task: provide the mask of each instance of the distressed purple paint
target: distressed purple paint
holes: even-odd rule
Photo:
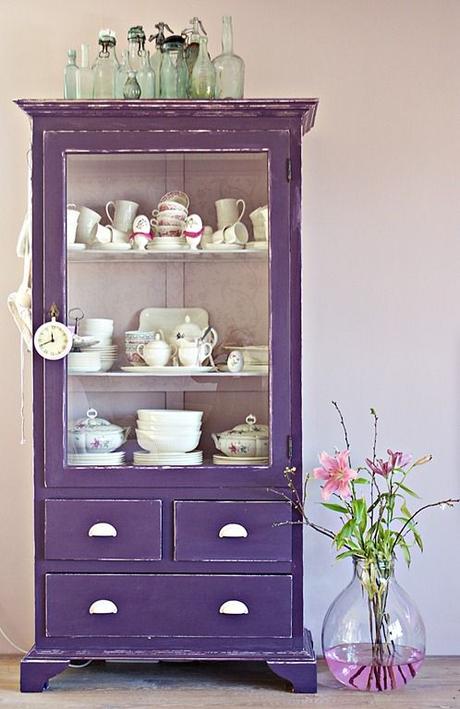
[[[270,275],[272,374],[271,381],[273,458],[269,467],[216,470],[211,467],[167,471],[122,467],[114,471],[65,467],[65,362],[45,362],[34,354],[34,427],[36,644],[21,664],[21,691],[42,691],[50,678],[66,668],[72,658],[264,660],[298,692],[316,692],[316,664],[310,635],[303,627],[303,576],[301,525],[270,528],[265,548],[259,538],[269,519],[266,506],[280,500],[270,488],[285,489],[284,467],[294,464],[301,472],[301,328],[300,321],[301,135],[313,126],[318,100],[290,99],[259,99],[239,101],[111,101],[107,102],[17,101],[18,105],[32,118],[33,322],[35,328],[43,322],[53,301],[66,313],[65,192],[66,155],[74,152],[267,151],[269,162],[269,190],[272,234]],[[238,503],[238,515],[228,521],[250,524],[245,512],[248,500],[260,504],[250,519],[252,532],[248,538],[253,560],[235,544],[228,560],[223,559],[208,526],[196,524],[191,513],[173,515],[187,502],[207,501],[217,524],[219,502]],[[101,594],[115,594],[119,612],[111,618],[88,614],[88,606]],[[84,529],[92,520],[110,522],[122,532],[114,539],[90,539]],[[221,614],[218,607],[227,600],[242,600],[250,612],[239,616]],[[138,536],[121,505],[129,502],[139,505]],[[182,606],[197,603],[193,617],[182,612]],[[146,626],[140,624],[138,607],[146,610]],[[286,361],[284,342],[291,341],[291,357]],[[155,598],[165,605],[165,614],[159,614]],[[174,531],[177,535],[177,554],[174,550]],[[99,550],[88,544],[101,541]]]

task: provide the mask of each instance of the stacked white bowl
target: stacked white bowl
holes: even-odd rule
[[[91,346],[86,352],[98,353],[100,357],[100,371],[106,372],[112,368],[116,360],[118,351],[118,346],[113,343],[113,335],[114,323],[112,319],[100,318],[84,318],[79,325],[79,335],[93,337],[98,340],[97,344]]]
[[[68,372],[71,374],[95,373],[101,370],[101,360],[98,352],[90,352],[88,350],[81,352],[70,352],[67,358]]]
[[[178,464],[187,460],[187,456],[198,446],[201,436],[202,411],[165,410],[143,409],[137,411],[138,415],[136,433],[138,442],[141,448],[148,452],[150,464],[158,463],[159,465]]]

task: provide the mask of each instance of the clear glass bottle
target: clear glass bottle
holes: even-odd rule
[[[102,30],[99,34],[99,44],[101,48],[93,68],[94,81],[93,96],[95,98],[108,99],[115,98],[116,86],[116,78],[119,67],[115,49],[116,43],[116,38],[115,33],[111,30]]]
[[[141,88],[141,99],[153,99],[155,96],[155,74],[150,63],[150,51],[144,51],[140,59],[140,68],[137,74],[137,80]]]
[[[425,658],[425,631],[423,621],[413,601],[395,580],[393,562],[372,562],[354,558],[354,571],[352,580],[333,602],[328,610],[323,623],[322,637],[323,653],[331,672],[337,680],[349,688],[365,691],[382,691],[400,688],[409,682],[417,673]]]
[[[166,38],[165,35],[165,29],[173,34],[173,31],[166,22],[160,22],[155,25],[158,33],[150,35],[148,42],[155,41],[155,50],[150,60],[151,66],[155,74],[155,96],[160,97],[160,80],[162,59],[163,57],[162,47]]]
[[[172,35],[165,40],[163,44],[163,56],[161,65],[160,82],[160,96],[163,98],[187,98],[188,74],[183,52],[184,48],[184,38],[178,35]]]
[[[142,26],[132,26],[128,32],[128,58],[130,69],[137,72],[140,70],[141,64],[141,59],[145,51],[145,45],[146,37]]]
[[[233,53],[233,39],[232,20],[231,16],[224,16],[222,19],[222,53],[213,60],[213,62],[216,72],[216,98],[225,98],[239,99],[244,97],[244,81],[245,65],[243,59]]]
[[[67,53],[67,63],[64,72],[64,98],[68,100],[77,98],[77,79],[78,67],[76,63],[76,50],[70,48]]]
[[[198,17],[193,17],[190,21],[191,27],[184,30],[182,34],[187,36],[186,47],[185,45],[184,55],[188,70],[189,76],[189,82],[190,82],[193,69],[194,66],[199,54],[200,38],[202,35],[207,36],[207,33],[201,21]]]
[[[115,98],[120,99],[124,99],[124,88],[128,75],[129,68],[128,61],[128,50],[124,49],[122,52],[121,59],[117,73],[116,80],[116,85]]]
[[[89,44],[81,44],[81,63],[77,73],[77,99],[93,99],[93,71],[89,64]]]
[[[141,87],[137,79],[135,71],[129,70],[128,71],[126,82],[124,86],[123,93],[124,99],[132,100],[136,100],[140,98],[141,94]]]
[[[199,49],[198,57],[194,65],[192,72],[189,89],[189,97],[196,99],[213,99],[215,96],[216,74],[214,66],[210,59],[207,49],[207,44],[208,40],[206,36],[200,36]]]

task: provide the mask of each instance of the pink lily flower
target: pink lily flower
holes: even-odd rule
[[[375,463],[368,458],[366,460],[366,464],[374,474],[382,475],[385,478],[393,472],[394,468],[403,468],[412,462],[412,455],[403,453],[399,451],[394,452],[389,449],[387,451],[389,458],[386,462],[381,459],[377,459]]]
[[[351,496],[350,481],[357,477],[357,472],[349,466],[348,458],[349,454],[349,450],[345,450],[333,456],[329,456],[326,452],[322,452],[319,456],[321,467],[314,468],[313,472],[314,478],[326,481],[321,490],[321,496],[323,500],[327,500],[333,493],[337,493],[342,499]]]

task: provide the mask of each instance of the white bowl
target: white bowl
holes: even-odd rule
[[[201,432],[190,433],[182,435],[150,434],[140,430],[136,429],[137,440],[141,448],[147,451],[155,453],[168,452],[183,453],[192,451],[198,446],[201,436]]]
[[[137,423],[137,430],[138,430],[149,435],[174,435],[179,436],[192,434],[196,433],[200,433],[202,429],[199,425],[195,427],[181,427],[173,425],[163,426],[165,427],[148,426],[142,425],[144,424]]]
[[[159,420],[161,419],[171,421],[169,420],[176,419],[184,422],[188,419],[195,421],[201,421],[203,415],[202,411],[181,410],[163,409],[141,409],[137,410],[138,418],[144,420]]]

